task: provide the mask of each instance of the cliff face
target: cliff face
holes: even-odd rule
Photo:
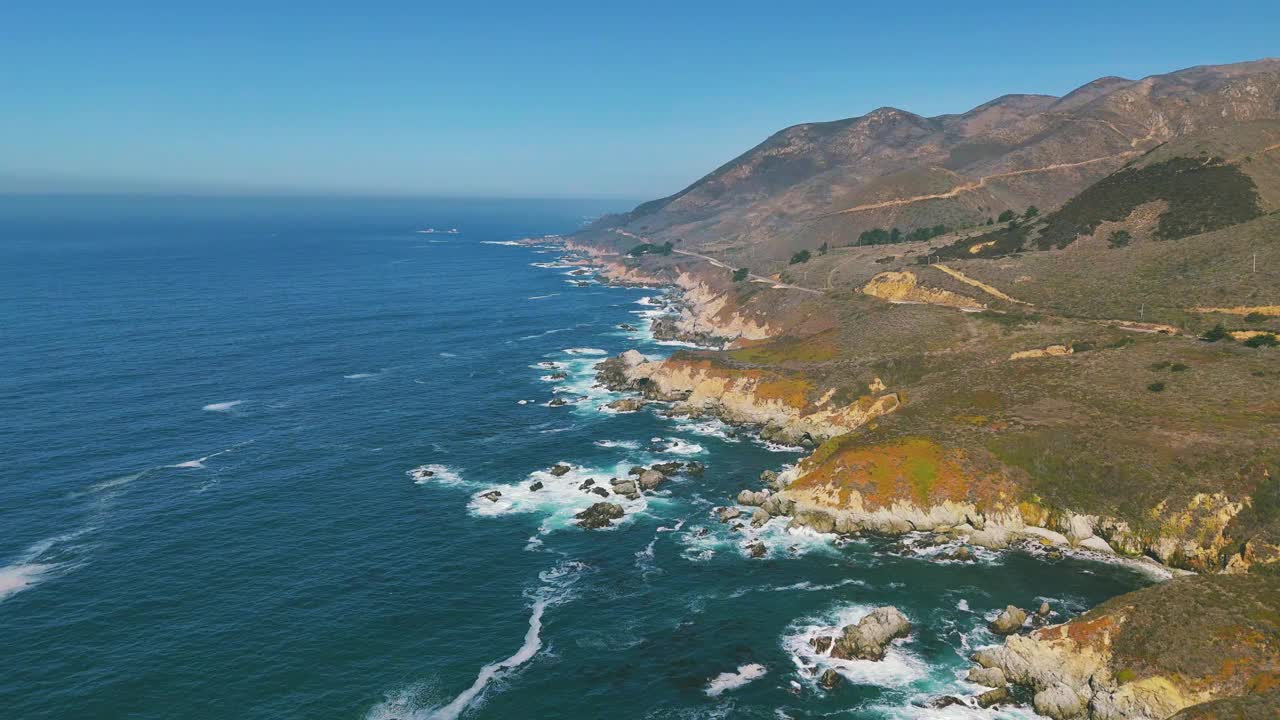
[[[655,362],[636,361],[635,356],[628,356],[624,387],[637,388],[650,397],[674,402],[673,411],[680,414],[713,415],[730,422],[763,426],[767,437],[795,444],[812,444],[853,431],[876,418],[894,411],[901,405],[897,394],[865,395],[852,403],[841,405],[833,401],[834,390],[818,388],[806,380],[764,371],[742,371],[720,367],[710,361],[676,358]]]
[[[983,667],[1001,669],[1008,681],[1033,691],[1036,711],[1058,720],[1128,720],[1177,717],[1274,718],[1280,710],[1280,580],[1275,576],[1203,576],[1182,578],[1116,598],[1067,623],[1009,637],[1002,646],[980,650],[973,659]],[[1228,708],[1223,699],[1238,699],[1229,706],[1250,707],[1259,715],[1212,715],[1214,707]]]
[[[1079,512],[1071,507],[1052,507],[1038,500],[1018,475],[996,464],[974,462],[965,450],[944,447],[927,438],[912,438],[884,444],[868,444],[851,435],[830,440],[781,477],[782,495],[806,512],[805,522],[848,532],[869,531],[886,535],[920,531],[954,533],[985,547],[1000,548],[1022,541],[1134,558],[1151,557],[1170,567],[1203,572],[1245,572],[1262,553],[1275,554],[1276,548],[1268,545],[1253,554],[1235,551],[1237,544],[1228,531],[1248,502],[1234,501],[1221,493],[1195,495],[1184,505],[1164,501],[1151,511],[1150,522],[1140,533],[1123,519]]]

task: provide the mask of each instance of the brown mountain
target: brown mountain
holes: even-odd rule
[[[612,235],[620,244],[635,243],[635,236],[657,241],[680,241],[683,248],[713,251],[731,261],[782,259],[798,249],[855,244],[861,232],[876,227],[898,227],[905,231],[942,224],[951,229],[978,225],[1006,210],[1056,207],[1100,179],[1168,141],[1245,121],[1280,119],[1280,58],[1238,64],[1196,67],[1134,81],[1116,77],[1098,78],[1060,98],[1044,95],[1005,95],[964,113],[927,118],[894,108],[881,108],[860,117],[788,127],[674,195],[640,205],[628,214],[606,218],[587,232],[598,242]]]

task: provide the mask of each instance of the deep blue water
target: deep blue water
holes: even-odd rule
[[[570,230],[609,207],[598,203],[452,201],[10,198],[0,201],[0,709],[13,718],[260,718],[931,717],[911,703],[970,688],[956,679],[972,646],[991,642],[983,617],[1010,602],[1028,606],[1048,597],[1064,616],[1147,581],[1126,568],[1068,559],[1054,563],[1014,553],[985,555],[977,565],[940,564],[873,539],[835,547],[827,539],[789,535],[778,523],[762,531],[770,556],[747,560],[737,535],[708,514],[761,472],[797,458],[717,426],[599,411],[609,396],[589,387],[593,363],[632,346],[656,357],[671,350],[616,327],[640,323],[652,290],[575,286],[552,250],[485,243]],[[896,604],[917,628],[884,662],[845,665],[846,685],[824,694],[801,666],[805,635],[881,604]],[[628,517],[613,531],[586,532],[573,526],[570,515],[598,498],[577,489],[584,477],[608,478],[657,459],[698,459],[709,466],[705,477],[676,480],[658,496],[628,504]],[[765,674],[714,696],[712,677],[755,665]],[[561,460],[576,466],[566,477],[530,476]],[[567,407],[546,407],[558,389],[588,399]],[[438,472],[421,484],[406,473],[424,465]],[[459,235],[415,233],[426,226],[461,228]],[[495,487],[504,493],[497,504],[477,496]],[[949,717],[999,716],[951,708]]]

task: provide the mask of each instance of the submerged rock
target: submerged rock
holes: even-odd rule
[[[687,461],[685,465],[684,471],[687,475],[695,477],[700,477],[704,475],[705,471],[705,466],[703,463],[695,461]]]
[[[841,676],[833,669],[829,668],[822,673],[819,679],[819,683],[822,688],[826,690],[831,690],[837,687],[841,682]]]
[[[747,546],[746,548],[750,557],[755,558],[761,558],[765,556],[767,552],[766,546],[760,542],[756,542]]]
[[[1027,613],[1023,610],[1009,604],[989,625],[989,629],[994,633],[1001,635],[1009,635],[1018,632],[1022,627],[1027,618]]]
[[[609,497],[609,491],[602,487],[595,487],[590,490],[591,493],[599,495],[601,497]]]
[[[502,496],[501,492],[497,490],[493,490],[482,494],[483,495],[479,496],[492,502],[496,502]]]
[[[545,485],[540,481],[536,481],[531,483],[529,487],[529,491],[537,491],[542,489]]]
[[[906,636],[911,632],[912,624],[896,607],[886,606],[875,609],[856,624],[844,627],[841,636],[834,641],[830,656],[841,659],[883,660],[885,654],[885,648],[892,640]]]
[[[607,502],[597,502],[574,516],[581,527],[589,529],[597,529],[611,526],[612,521],[622,518],[625,514],[622,506]]]

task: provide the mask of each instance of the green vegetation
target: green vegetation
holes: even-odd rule
[[[825,240],[818,249],[819,255],[826,255],[829,249],[829,245]]]
[[[1218,323],[1199,337],[1201,340],[1207,342],[1216,342],[1225,339],[1230,339],[1230,335],[1222,323]]]
[[[1259,312],[1251,312],[1244,316],[1244,321],[1247,323],[1254,324],[1266,321],[1268,316]]]
[[[1033,218],[1039,215],[1039,211],[1037,207],[1033,205],[1028,207],[1023,216],[1024,218],[1029,219]]]
[[[934,226],[917,228],[905,234],[897,227],[887,230],[883,228],[875,228],[860,233],[856,246],[871,245],[894,244],[902,242],[919,242],[928,240],[947,233],[950,229],[942,223]]]
[[[1156,371],[1167,369],[1171,366],[1171,362],[1166,360],[1154,363],[1149,366],[1149,370]]]
[[[1188,370],[1189,366],[1185,364],[1181,363],[1175,363],[1170,366],[1170,372],[1182,372]]]
[[[999,221],[1009,223],[1008,227],[959,241],[936,252],[939,258],[987,258],[1011,254],[1027,249],[1049,250],[1065,248],[1081,236],[1090,235],[1104,222],[1124,221],[1138,206],[1162,200],[1167,206],[1157,220],[1154,236],[1159,239],[1177,239],[1241,224],[1262,215],[1257,187],[1249,176],[1218,158],[1176,157],[1147,167],[1128,167],[1104,178],[1075,196],[1056,211],[1042,217],[1024,216],[1029,222],[1019,224],[1019,216],[1010,209],[1000,214]],[[1111,248],[1125,247],[1133,240],[1129,231],[1117,230],[1108,237]],[[982,245],[978,251],[969,253],[971,247]]]
[[[741,282],[746,280],[749,275],[749,269],[744,267],[745,268],[739,268],[733,271],[732,278],[734,282]]]
[[[1250,348],[1275,347],[1280,345],[1280,341],[1277,340],[1275,335],[1271,334],[1259,334],[1244,340],[1243,345]]]
[[[792,255],[789,262],[792,265],[804,263],[810,260],[812,255],[808,249],[796,252]]]
[[[1209,159],[1176,157],[1147,167],[1122,169],[1092,185],[1045,218],[1045,225],[1036,243],[1040,249],[1064,248],[1080,236],[1092,234],[1102,222],[1124,220],[1141,204],[1163,200],[1169,205],[1159,218],[1154,235],[1161,239],[1176,239],[1235,225],[1262,216],[1256,185],[1249,176],[1218,158]]]
[[[659,245],[648,243],[642,243],[631,248],[627,254],[633,257],[638,257],[647,254],[653,254],[665,256],[671,254],[673,247],[672,243],[669,241]]]
[[[1127,246],[1131,243],[1132,236],[1127,230],[1118,230],[1110,234],[1108,241],[1109,248],[1115,249]]]
[[[1147,385],[1147,389],[1152,392],[1162,392],[1166,387],[1164,382],[1157,381]]]

